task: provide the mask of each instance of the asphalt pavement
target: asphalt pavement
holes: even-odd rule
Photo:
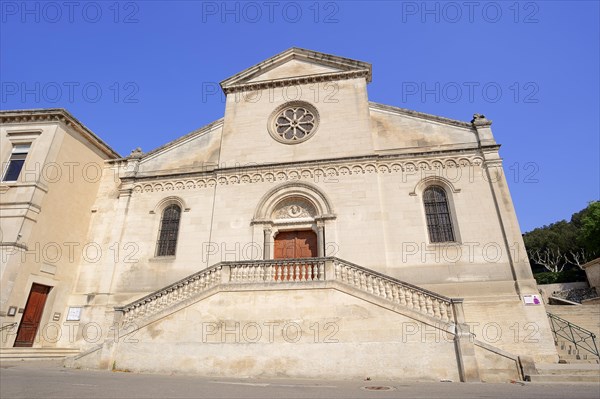
[[[107,398],[275,398],[431,398],[457,399],[474,398],[512,398],[568,399],[600,398],[600,384],[536,383],[525,383],[521,382],[500,384],[478,383],[378,381],[348,380],[341,381],[290,379],[226,379],[184,375],[161,375],[74,369],[63,368],[61,361],[49,361],[0,362],[0,398],[71,398],[84,399]]]

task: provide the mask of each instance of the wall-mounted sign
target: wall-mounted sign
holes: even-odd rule
[[[69,307],[68,312],[66,319],[68,321],[78,321],[80,320],[81,312],[82,307]]]
[[[11,316],[12,317],[16,315],[17,307],[15,306],[10,306],[8,309],[7,316]]]
[[[524,304],[527,305],[539,305],[542,303],[539,295],[524,295],[523,298]]]

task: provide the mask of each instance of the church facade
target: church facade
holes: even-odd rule
[[[526,362],[556,362],[557,355],[543,303],[537,303],[537,288],[531,272],[490,121],[478,113],[467,123],[368,101],[371,64],[293,47],[220,83],[227,98],[223,118],[149,152],[136,150],[123,159],[64,111],[49,110],[64,119],[32,118],[43,111],[2,111],[3,162],[10,166],[15,146],[8,138],[37,131],[42,138],[52,126],[69,124],[82,147],[95,149],[95,162],[103,166],[99,178],[86,185],[56,188],[67,197],[70,189],[78,198],[77,238],[59,238],[75,243],[71,262],[39,260],[26,268],[19,266],[35,242],[8,237],[13,231],[3,214],[3,245],[2,284],[11,290],[2,296],[2,323],[16,326],[3,332],[3,346],[55,347],[77,348],[80,352],[67,361],[72,366],[124,369],[135,371],[196,373],[213,376],[372,378],[395,378],[411,380],[498,381],[522,378]],[[19,327],[32,297],[40,288],[45,299],[35,328],[25,335]],[[8,206],[10,195],[24,189],[18,175],[14,182],[3,180],[2,207]],[[60,334],[41,331],[53,322]],[[24,312],[8,316],[10,306]],[[39,215],[52,212],[39,204]],[[49,214],[50,226],[61,221]],[[36,240],[53,237],[50,230]],[[41,269],[54,267],[52,277]]]

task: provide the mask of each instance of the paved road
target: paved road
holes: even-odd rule
[[[106,398],[289,398],[440,398],[448,399],[481,398],[511,398],[570,399],[583,398],[598,399],[600,395],[600,384],[472,384],[441,382],[437,383],[409,383],[394,381],[343,381],[303,380],[219,379],[189,376],[136,374],[119,372],[66,369],[57,361],[29,361],[25,362],[0,362],[0,398],[72,398],[83,399]],[[364,386],[386,386],[394,388],[388,391],[366,391]]]

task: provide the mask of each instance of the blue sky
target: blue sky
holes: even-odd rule
[[[2,1],[0,36],[1,109],[64,107],[115,149],[125,155],[138,146],[150,150],[223,116],[224,106],[222,95],[212,93],[218,82],[289,47],[296,46],[370,62],[373,66],[373,81],[369,87],[369,100],[466,121],[475,113],[482,113],[494,121],[493,130],[497,141],[503,145],[501,152],[522,231],[563,219],[586,206],[588,201],[599,199],[600,106],[599,21],[599,1],[577,1],[371,2],[295,1],[213,2],[172,1],[44,2]]]

